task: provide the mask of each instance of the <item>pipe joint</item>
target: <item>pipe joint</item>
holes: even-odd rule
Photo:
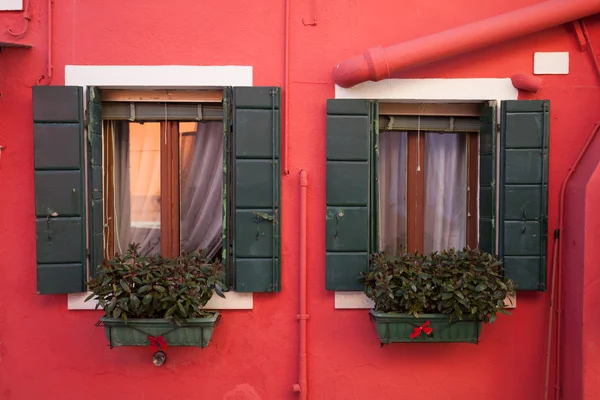
[[[307,171],[303,169],[303,170],[300,171],[300,183],[301,187],[307,187],[308,185],[308,176]]]
[[[309,319],[309,315],[307,314],[298,314],[297,317],[298,320],[307,320]]]
[[[381,45],[373,48],[369,49],[364,53],[364,57],[368,65],[370,78],[375,81],[379,81],[390,77],[391,75],[390,69],[385,49]]]

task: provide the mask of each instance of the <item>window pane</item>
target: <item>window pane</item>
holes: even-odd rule
[[[407,132],[382,131],[379,137],[378,185],[379,195],[379,249],[388,253],[395,253],[398,247],[407,245],[406,212],[407,214],[406,199],[407,177]]]
[[[115,205],[115,251],[122,253],[126,251],[128,243],[132,242],[140,244],[142,254],[160,254],[161,228],[160,205],[161,201],[160,188],[160,142],[161,138],[160,123],[143,123],[113,122],[115,128],[114,159]]]
[[[180,231],[181,249],[186,252],[205,250],[208,256],[212,257],[218,254],[222,244],[223,212],[222,208],[223,170],[223,127],[222,122],[181,122],[179,126],[180,140]]]
[[[454,134],[443,134],[428,132],[425,136],[425,168],[424,175],[425,183],[424,252],[429,252],[452,248],[461,249],[466,245],[466,235],[467,183],[467,155],[466,135]]]

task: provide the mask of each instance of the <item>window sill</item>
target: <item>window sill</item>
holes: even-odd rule
[[[213,296],[206,306],[205,309],[224,310],[246,310],[253,309],[253,294],[249,293],[225,292],[226,300],[216,295]],[[89,296],[90,292],[86,292],[84,293],[76,293],[68,295],[68,310],[95,310],[97,302],[92,300],[87,302],[83,301]]]
[[[373,308],[374,304],[363,292],[357,291],[335,291],[335,309],[369,309]],[[516,296],[510,297],[506,299],[505,304],[508,309],[516,308],[517,303]]]

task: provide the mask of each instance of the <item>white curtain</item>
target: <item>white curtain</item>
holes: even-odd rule
[[[453,248],[460,249],[466,245],[466,212],[467,200],[466,141],[464,135],[427,132],[425,136],[425,187],[424,252],[430,252]]]
[[[130,168],[129,145],[129,123],[122,121],[107,121],[110,126],[112,144],[114,157],[113,178],[115,187],[114,190],[115,199],[113,203],[115,207],[113,214],[115,218],[115,247],[114,245],[115,252],[122,254],[126,252],[128,244],[131,239],[131,235],[130,194]]]
[[[425,187],[424,192],[424,253],[452,248],[463,248],[466,244],[467,170],[466,155],[466,140],[464,135],[428,132],[421,135],[425,135],[424,160],[421,167],[424,174]],[[407,181],[407,164],[407,132],[382,131],[379,136],[378,186],[379,194],[379,249],[388,253],[395,254],[399,246],[407,244]]]
[[[181,249],[186,252],[205,250],[209,257],[213,257],[222,246],[222,227],[223,215],[222,200],[223,178],[223,135],[222,122],[198,123],[196,132],[183,133],[181,137],[181,182],[180,231]]]
[[[379,137],[379,159],[378,163],[379,185],[379,249],[389,254],[395,254],[399,246],[406,245],[407,234],[406,211],[407,171],[407,132],[382,131]]]

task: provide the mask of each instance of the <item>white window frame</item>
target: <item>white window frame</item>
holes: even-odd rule
[[[179,66],[175,65],[155,66],[129,66],[81,65],[65,65],[65,86],[84,86],[84,94],[86,86],[95,86],[101,89],[157,89],[161,88],[176,89],[201,89],[220,88],[228,86],[253,86],[253,66]],[[226,299],[214,295],[204,308],[222,310],[226,309],[235,310],[245,310],[253,308],[253,293],[240,293],[231,291],[225,293]],[[97,302],[92,300],[83,302],[90,292],[68,294],[68,310],[94,310]],[[0,0],[1,4],[8,0]]]
[[[370,81],[360,84],[348,89],[335,85],[335,99],[363,99],[382,100],[402,102],[435,102],[446,103],[496,100],[499,106],[501,100],[518,100],[518,90],[513,86],[510,78],[463,78],[459,79],[388,79],[377,82]],[[362,291],[336,291],[334,297],[334,309],[368,309],[373,308],[374,304]],[[516,296],[506,300],[509,309],[516,307]]]

